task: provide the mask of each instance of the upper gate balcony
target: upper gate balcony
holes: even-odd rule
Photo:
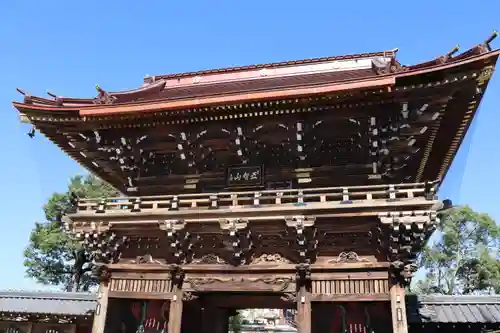
[[[318,216],[354,212],[359,213],[376,209],[381,212],[387,211],[390,213],[396,205],[400,208],[406,207],[410,210],[417,206],[424,206],[420,210],[430,209],[437,203],[435,194],[438,183],[433,181],[428,183],[414,183],[390,185],[374,185],[343,187],[269,190],[257,191],[237,191],[210,193],[125,197],[94,199],[79,199],[77,206],[77,211],[70,215],[75,222],[81,219],[102,216],[114,217],[140,215],[161,215],[165,217],[174,216],[178,219],[182,216],[187,219],[207,222],[229,216],[242,217],[264,218],[269,219],[274,214],[278,219],[284,215],[300,215],[308,212]]]
[[[143,250],[154,257],[157,263],[202,263],[216,255],[218,263],[231,263],[235,265],[256,262],[270,254],[275,258],[277,254],[289,269],[292,262],[307,260],[318,265],[326,265],[347,250],[365,257],[361,259],[367,267],[387,267],[377,262],[405,258],[409,260],[421,247],[433,231],[438,210],[443,207],[435,195],[439,182],[388,185],[373,185],[342,187],[248,191],[236,191],[213,193],[126,197],[78,200],[77,211],[62,218],[67,230],[78,239],[82,240],[89,251],[96,254],[100,261],[114,263],[125,257],[132,263],[134,257],[144,255]]]

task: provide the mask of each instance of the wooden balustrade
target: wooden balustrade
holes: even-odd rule
[[[160,209],[175,210],[191,210],[248,207],[268,207],[282,205],[304,206],[308,204],[319,203],[333,203],[349,205],[355,203],[370,203],[376,201],[391,201],[406,200],[416,198],[433,199],[437,182],[430,183],[419,183],[384,185],[377,185],[299,189],[292,189],[234,192],[207,193],[172,195],[132,197],[117,197],[97,199],[79,199],[76,212],[90,212],[101,213],[117,211],[124,211],[135,212],[152,211]]]

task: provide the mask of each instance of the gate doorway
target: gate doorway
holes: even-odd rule
[[[232,331],[240,331],[237,333],[246,333],[263,331],[270,332],[296,332],[296,326],[293,317],[286,317],[285,313],[294,313],[295,309],[295,303],[283,295],[270,293],[252,293],[236,292],[232,293],[226,292],[211,292],[209,293],[201,293],[191,300],[183,302],[185,305],[183,310],[181,332],[186,333],[196,332],[209,333],[227,333]],[[235,330],[235,323],[239,329]]]

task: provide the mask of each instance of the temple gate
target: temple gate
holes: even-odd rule
[[[82,241],[97,265],[101,281],[92,333],[115,332],[226,333],[229,316],[238,308],[278,308],[294,310],[299,333],[339,332],[360,333],[391,331],[398,333],[408,332],[404,290],[416,269],[415,258],[435,227],[438,211],[449,206],[451,202],[437,200],[436,193],[478,107],[499,55],[489,47],[496,33],[485,42],[457,56],[457,49],[426,63],[405,67],[396,60],[396,50],[374,53],[171,75],[147,77],[142,88],[123,92],[108,92],[97,86],[98,96],[92,100],[60,97],[46,98],[25,95],[24,103],[13,103],[24,119],[41,132],[84,166],[128,195],[119,198],[79,199],[74,212],[64,218],[67,231]]]

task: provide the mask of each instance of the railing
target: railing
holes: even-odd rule
[[[161,210],[165,209],[170,210],[231,209],[246,207],[266,207],[291,205],[302,206],[315,203],[327,203],[348,204],[364,202],[385,201],[393,201],[416,198],[434,199],[437,182],[425,183],[398,184],[392,185],[375,185],[344,187],[337,187],[302,189],[291,189],[237,192],[206,193],[133,197],[123,197],[96,199],[79,199],[76,212],[88,212],[103,213],[113,211],[126,211],[135,212]]]

